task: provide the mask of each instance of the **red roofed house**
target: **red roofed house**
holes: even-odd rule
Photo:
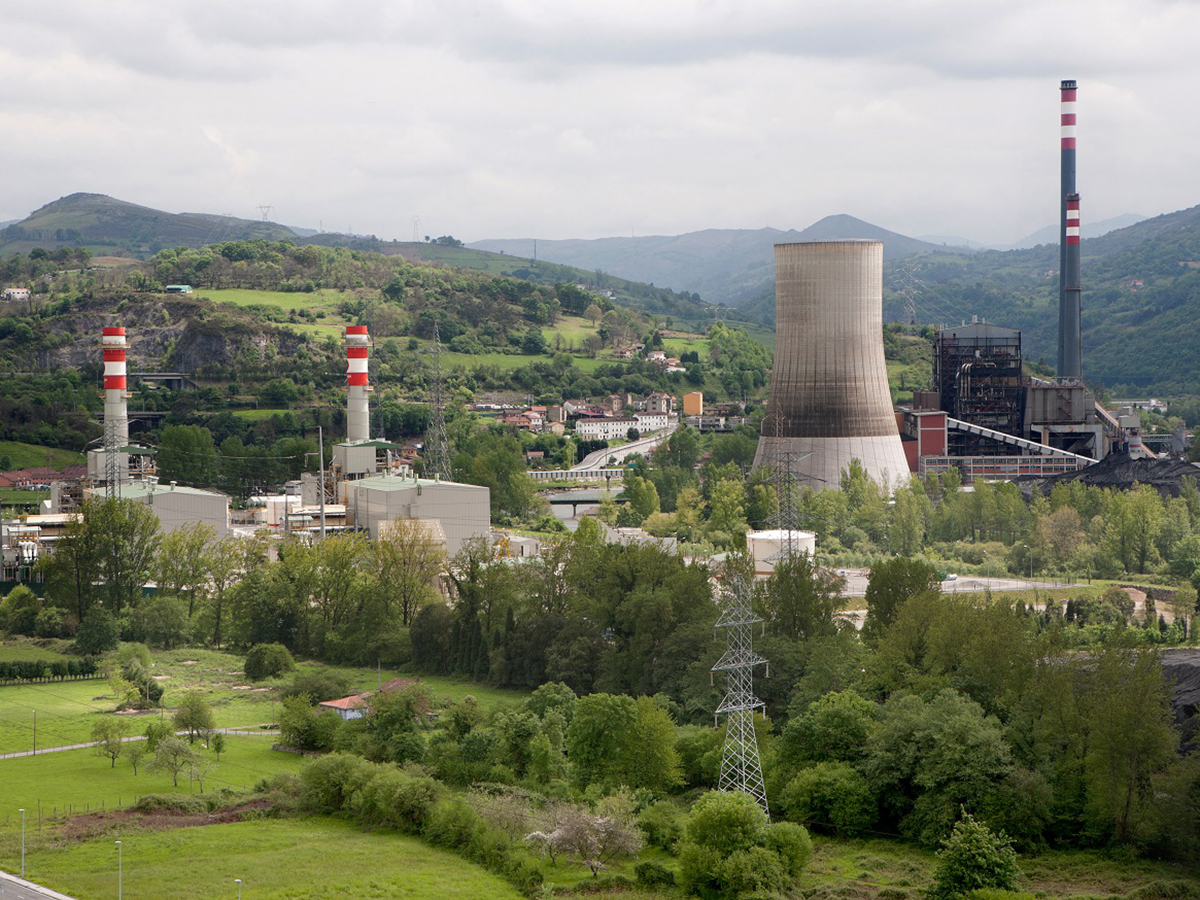
[[[318,705],[322,711],[329,710],[334,711],[345,721],[364,717],[369,706],[366,699],[367,695],[353,695],[348,697],[322,702]]]

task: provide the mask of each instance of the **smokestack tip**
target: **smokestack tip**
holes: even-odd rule
[[[1060,90],[1073,90],[1077,89],[1077,81],[1072,79],[1061,80]]]
[[[350,326],[346,326],[346,335],[362,335],[364,336],[368,334],[368,330],[367,326],[362,326],[352,325]]]
[[[104,327],[102,333],[106,336],[125,336],[125,327],[109,327]]]

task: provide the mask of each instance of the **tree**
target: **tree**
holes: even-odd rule
[[[97,654],[117,648],[120,637],[120,630],[115,617],[106,609],[100,606],[95,606],[88,610],[76,635],[75,646],[78,651],[87,654]]]
[[[144,741],[133,741],[128,743],[125,754],[130,761],[133,769],[133,773],[136,777],[138,767],[141,761],[145,756],[149,749]]]
[[[266,678],[275,677],[295,669],[295,664],[291,654],[283,645],[272,643],[254,645],[247,654],[244,664],[244,674],[251,680],[258,681]]]
[[[865,596],[867,612],[862,631],[863,637],[870,641],[876,641],[880,638],[895,619],[904,603],[917,594],[938,589],[940,583],[933,565],[920,560],[895,557],[872,567]]]
[[[187,742],[175,737],[168,737],[159,741],[154,752],[154,757],[150,765],[153,770],[167,772],[172,775],[174,786],[178,786],[178,778],[180,773],[188,769],[195,763],[196,755]]]
[[[938,861],[930,894],[936,900],[942,900],[969,895],[973,891],[983,888],[1011,891],[1015,890],[1019,874],[1017,856],[1004,832],[996,834],[966,813],[954,827],[950,836],[944,840],[938,854]]]
[[[632,804],[627,796],[616,795],[604,798],[597,806],[597,811],[592,813],[581,807],[572,807],[559,813],[557,827],[547,838],[546,843],[575,858],[590,869],[594,877],[611,861],[617,857],[634,855],[641,849],[642,840],[633,816]]]
[[[1133,841],[1149,804],[1150,776],[1166,768],[1175,758],[1177,737],[1172,725],[1171,696],[1157,653],[1110,643],[1101,647],[1094,655],[1084,707],[1088,729],[1088,750],[1085,759],[1089,811],[1094,820],[1107,824],[1118,841]]]
[[[215,727],[215,721],[210,706],[197,691],[189,691],[181,696],[178,707],[173,719],[176,730],[186,730],[188,734],[188,742],[193,744],[198,736],[207,736]]]
[[[226,740],[224,734],[219,732],[212,735],[211,742],[211,747],[219,763],[220,754],[226,750]]]
[[[91,732],[92,741],[97,743],[96,750],[97,755],[110,757],[110,767],[115,769],[115,761],[121,753],[124,746],[124,739],[129,733],[129,727],[128,722],[118,717],[104,714],[93,726]]]
[[[157,576],[160,589],[187,600],[187,617],[190,621],[195,615],[197,603],[209,581],[209,557],[208,548],[215,538],[215,530],[205,522],[190,522],[163,536],[157,559]]]
[[[760,602],[773,628],[794,640],[808,640],[819,636],[832,634],[838,630],[833,616],[847,603],[841,592],[845,583],[844,579],[829,570],[817,567],[808,553],[802,553],[778,562],[762,590]]]
[[[402,625],[408,626],[419,608],[434,597],[436,580],[446,565],[446,556],[441,544],[434,539],[427,525],[417,519],[399,518],[392,522],[385,524],[373,546],[373,573],[384,611],[389,613],[393,602],[398,606]]]
[[[567,731],[567,753],[573,769],[576,782],[582,787],[593,784],[615,787],[624,784],[630,762],[626,755],[629,749],[627,737],[632,731],[638,718],[637,702],[631,697],[600,693],[579,698],[575,705],[575,711]]]
[[[82,516],[85,529],[94,534],[98,551],[99,575],[103,582],[103,596],[110,611],[119,617],[124,608],[136,606],[142,594],[142,588],[151,578],[160,538],[158,519],[150,507],[134,500],[90,498],[83,503]]]
[[[215,447],[212,433],[206,427],[195,425],[171,425],[163,428],[158,443],[158,451],[155,462],[160,480],[165,483],[175,481],[183,484],[201,487],[208,487],[216,484],[218,455]]]

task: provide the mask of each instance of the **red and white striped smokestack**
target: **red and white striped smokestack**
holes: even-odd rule
[[[347,412],[347,442],[369,441],[369,393],[371,389],[368,380],[368,364],[370,341],[367,326],[347,326],[345,335],[347,359],[348,407]]]
[[[104,363],[104,417],[106,442],[110,441],[118,447],[129,445],[129,431],[127,405],[127,395],[126,352],[128,345],[123,327],[104,327],[101,340]]]
[[[1060,208],[1060,305],[1057,370],[1060,378],[1074,380],[1082,377],[1081,302],[1079,252],[1079,207],[1076,186],[1076,173],[1077,81],[1064,79],[1060,84],[1060,138],[1061,178],[1059,204]]]

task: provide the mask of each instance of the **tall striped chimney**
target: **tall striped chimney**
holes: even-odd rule
[[[127,379],[126,374],[126,353],[128,346],[124,327],[104,327],[101,340],[104,363],[104,417],[106,442],[118,447],[128,446],[129,441],[129,429],[126,396]]]
[[[1081,331],[1081,280],[1079,256],[1079,199],[1076,189],[1076,105],[1077,83],[1073,80],[1062,80],[1061,85],[1061,172],[1060,207],[1060,306],[1058,356],[1058,375],[1060,379],[1081,379],[1082,336]]]
[[[369,421],[369,393],[371,389],[368,382],[368,362],[370,342],[367,326],[347,326],[345,335],[347,359],[348,406],[347,413],[347,442],[351,443],[369,440],[370,434]]]

